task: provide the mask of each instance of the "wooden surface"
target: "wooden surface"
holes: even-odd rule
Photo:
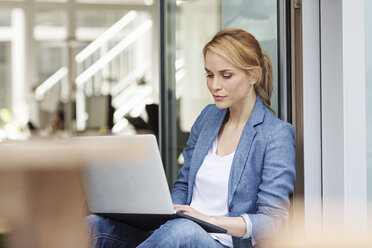
[[[67,170],[34,171],[20,172],[22,171],[2,172],[0,175],[0,214],[7,222],[9,232],[6,240],[8,247],[52,248],[51,247],[61,248],[64,247],[87,247],[84,220],[84,216],[87,212],[84,200],[79,173],[77,169]]]
[[[49,170],[54,170],[57,168],[68,169],[77,168],[84,164],[89,163],[89,161],[123,159],[123,157],[128,159],[141,157],[148,152],[145,147],[140,146],[135,140],[130,144],[121,142],[120,139],[115,140],[102,140],[90,141],[82,140],[67,139],[63,140],[36,140],[0,143],[0,172],[4,170],[32,170],[36,169]]]
[[[0,143],[0,231],[6,232],[6,247],[12,248],[82,248],[87,247],[86,227],[84,217],[88,213],[85,201],[81,179],[79,172],[81,166],[88,165],[90,161],[103,161],[127,158],[128,159],[141,156],[146,153],[144,148],[135,144],[125,145],[118,141],[83,142],[74,140],[34,140],[30,141]]]

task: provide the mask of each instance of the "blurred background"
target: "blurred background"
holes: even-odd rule
[[[137,133],[152,133],[159,137],[159,130],[163,130],[163,151],[164,159],[179,166],[169,169],[170,177],[174,178],[179,167],[184,162],[181,153],[185,145],[192,124],[204,106],[213,101],[205,85],[204,68],[202,49],[205,43],[210,40],[217,31],[225,27],[237,27],[249,30],[254,34],[271,56],[273,62],[275,82],[272,106],[278,112],[278,93],[277,2],[272,0],[258,1],[183,0],[173,1],[131,0],[26,0],[24,1],[0,1],[0,103],[1,113],[0,140],[13,139],[27,139],[33,136],[41,137],[87,135],[121,135]],[[165,10],[164,14],[160,14],[160,5],[164,6]],[[161,29],[166,33],[162,38]]]
[[[271,57],[274,71],[274,92],[271,100],[273,108],[281,119],[291,122],[296,131],[296,160],[297,178],[291,213],[289,228],[304,230],[322,230],[335,219],[341,218],[341,226],[348,230],[358,227],[371,231],[372,210],[372,60],[372,0],[324,0],[320,1],[302,0],[0,0],[0,141],[93,135],[123,135],[139,133],[151,133],[157,136],[169,184],[173,182],[183,161],[182,152],[194,121],[206,104],[214,103],[206,87],[202,48],[220,28],[232,27],[241,28],[252,33]]]

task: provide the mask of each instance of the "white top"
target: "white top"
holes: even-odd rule
[[[190,206],[204,214],[215,216],[228,216],[228,183],[233,159],[235,152],[232,153],[225,156],[219,156],[216,154],[217,144],[217,137],[205,158],[197,174],[193,187],[193,194]],[[233,247],[232,239],[231,235],[224,234],[210,233],[211,237],[217,240],[224,245],[228,247]],[[243,239],[250,238],[252,234],[252,222],[247,214],[240,215],[243,217],[246,223],[246,234],[242,237]]]
[[[213,144],[212,148],[210,149],[197,173],[193,188],[193,193],[190,206],[204,214],[215,216],[228,216],[228,182],[233,158],[235,152],[225,156],[219,156],[216,154],[217,142],[217,138]],[[224,245],[228,247],[233,247],[231,235],[211,233],[211,237],[217,240]]]

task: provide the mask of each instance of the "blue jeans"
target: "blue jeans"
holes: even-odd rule
[[[210,237],[208,233],[197,224],[187,219],[183,219],[181,218],[168,221],[159,228],[154,231],[145,231],[132,226],[95,215],[91,215],[87,217],[88,224],[90,231],[90,240],[92,247],[99,248],[125,248],[129,247],[150,248],[154,248],[158,247],[165,248],[173,248],[182,247],[187,248],[196,247],[200,248],[204,247],[209,248],[226,248],[222,244]]]

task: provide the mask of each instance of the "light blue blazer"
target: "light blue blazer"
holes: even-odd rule
[[[294,132],[292,126],[276,117],[263,103],[258,95],[256,102],[250,117],[243,130],[233,159],[231,171],[229,176],[228,193],[228,202],[229,216],[234,217],[247,213],[252,223],[252,236],[248,239],[233,237],[233,247],[250,247],[258,242],[272,238],[282,226],[283,221],[288,218],[289,196],[294,191],[295,173],[295,163]],[[183,154],[185,161],[171,192],[172,199],[175,204],[189,205],[192,199],[193,187],[196,175],[220,129],[228,109],[219,109],[213,104],[206,107],[199,116],[193,126]]]

